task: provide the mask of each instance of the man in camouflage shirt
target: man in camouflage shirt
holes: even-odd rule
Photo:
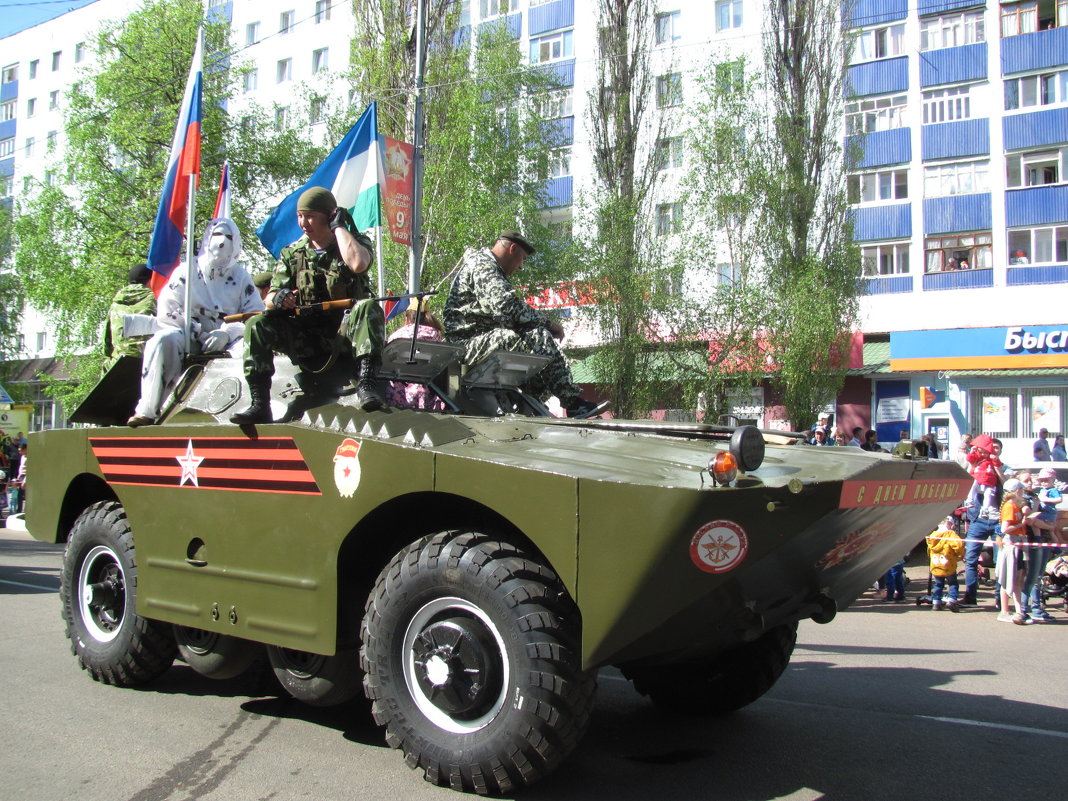
[[[332,192],[320,187],[311,187],[298,199],[297,216],[304,237],[282,250],[265,302],[268,312],[251,318],[246,324],[244,369],[252,400],[248,409],[230,418],[236,424],[271,423],[270,387],[274,369],[274,352],[286,353],[305,374],[322,371],[339,351],[350,351],[356,365],[357,397],[365,412],[381,408],[385,403],[375,384],[384,341],[384,317],[380,305],[373,300],[367,272],[373,260],[372,244],[366,236],[356,231],[348,211],[338,207]],[[319,312],[297,316],[271,313],[331,300],[358,299],[351,309]]]
[[[570,369],[556,341],[563,337],[563,329],[557,321],[535,310],[519,299],[509,278],[522,268],[526,257],[535,251],[518,231],[503,231],[491,248],[469,250],[452,284],[443,312],[446,342],[464,347],[464,361],[472,365],[496,350],[503,350],[550,356],[550,362],[523,387],[524,391],[544,401],[550,395],[555,395],[570,416],[584,416],[594,409],[593,404],[580,398],[580,389],[573,381]]]
[[[119,290],[113,298],[109,311],[109,318],[104,334],[105,373],[124,355],[141,356],[149,335],[129,337],[124,334],[124,316],[136,314],[150,316],[154,316],[156,311],[156,297],[148,285],[152,272],[145,264],[138,264],[131,268],[128,275],[128,284]]]

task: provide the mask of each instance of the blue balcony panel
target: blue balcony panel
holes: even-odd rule
[[[913,286],[913,276],[903,275],[901,276],[891,276],[866,279],[866,294],[873,295],[907,293],[912,292]]]
[[[1003,136],[1005,149],[1010,150],[1068,143],[1068,108],[1059,108],[1036,112],[1017,114],[1003,117]]]
[[[0,176],[6,177],[14,174],[14,157],[8,157],[0,160]]]
[[[453,37],[453,46],[459,48],[466,46],[470,41],[471,33],[471,29],[470,25],[461,25],[455,30]]]
[[[545,192],[547,199],[547,208],[556,208],[572,205],[573,180],[571,176],[564,176],[562,177],[548,179],[545,183]]]
[[[574,138],[574,116],[563,118],[548,120],[543,123],[543,128],[549,139],[552,146],[560,146],[573,144]]]
[[[541,66],[537,68],[546,72],[553,76],[558,83],[562,86],[574,86],[575,59],[568,59]]]
[[[15,136],[17,125],[17,119],[12,119],[0,123],[0,139],[5,139]]]
[[[1009,37],[1001,39],[1002,71],[1003,75],[1049,68],[1068,64],[1068,26]]]
[[[522,34],[522,13],[514,13],[481,23],[478,27],[479,35],[491,30],[503,24],[511,37],[517,39],[521,38]]]
[[[982,79],[987,78],[987,43],[977,43],[971,45],[947,48],[920,53],[920,80],[921,88]]]
[[[890,58],[851,66],[848,72],[845,91],[847,97],[859,97],[905,91],[908,87],[908,57]]]
[[[921,16],[926,15],[937,14],[960,9],[972,7],[984,7],[986,3],[981,0],[919,0],[917,4],[917,15]]]
[[[1060,264],[1058,265],[1034,266],[1010,266],[1007,275],[1007,286],[1058,284],[1068,283],[1068,264]]]
[[[845,144],[847,150],[855,145],[862,151],[855,168],[867,168],[906,163],[912,160],[911,145],[911,132],[909,128],[900,128],[892,130],[875,132],[847,137]]]
[[[922,160],[930,160],[985,155],[990,154],[989,135],[989,119],[983,118],[945,123],[941,123],[923,126],[921,130]]]
[[[968,270],[932,273],[928,273],[923,276],[923,291],[931,291],[952,290],[966,288],[993,287],[993,269],[973,269]]]
[[[910,238],[912,234],[911,213],[911,203],[903,203],[891,205],[860,208],[853,211],[854,219],[854,241],[875,241]]]
[[[1068,186],[1048,186],[1006,191],[1006,226],[1011,227],[1063,223],[1068,222]]]
[[[899,20],[906,18],[908,13],[908,0],[855,0],[855,2],[842,2],[842,16],[846,21],[847,27],[861,27]]]
[[[990,193],[980,193],[928,199],[924,199],[924,225],[925,235],[931,235],[975,231],[990,231],[992,226],[991,197]]]
[[[209,23],[227,22],[231,22],[233,17],[233,3],[232,0],[219,5],[207,8],[206,18]]]
[[[544,5],[531,8],[528,13],[528,21],[529,35],[533,36],[555,30],[574,26],[574,0],[557,0]]]
[[[18,95],[18,80],[0,84],[0,102],[7,101],[16,98]]]

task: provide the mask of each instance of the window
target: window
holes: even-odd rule
[[[539,117],[546,120],[557,119],[573,116],[573,91],[569,88],[545,93],[536,98],[536,112]]]
[[[246,25],[246,45],[256,45],[260,40],[260,36],[259,32],[260,26],[260,22],[253,22]]]
[[[12,120],[16,117],[16,100],[10,100],[0,103],[0,122]]]
[[[909,274],[909,242],[891,244],[881,244],[861,247],[861,252],[863,275],[867,277],[875,277],[905,274]]]
[[[1007,175],[1007,186],[1011,188],[1018,187],[1040,186],[1060,183],[1065,180],[1066,168],[1068,168],[1068,146],[1062,149],[1010,154],[1006,157]]]
[[[715,69],[716,88],[721,95],[739,95],[744,91],[745,83],[743,60],[739,60],[716,64]]]
[[[57,138],[58,136],[57,131],[53,130],[48,132],[46,139],[47,143],[47,148],[49,152],[52,152],[55,148],[57,144]]]
[[[288,34],[292,28],[294,23],[294,10],[281,12],[279,18],[279,34]]]
[[[59,108],[59,93],[58,89],[50,92],[49,97],[49,109],[52,110]]]
[[[253,68],[244,74],[243,79],[243,89],[246,93],[256,90],[258,87],[258,68]]]
[[[530,63],[535,64],[549,62],[571,57],[573,53],[573,31],[567,30],[553,35],[530,39]]]
[[[906,127],[906,95],[901,96],[866,99],[845,104],[846,125],[848,134],[867,133]]]
[[[959,236],[931,238],[925,239],[925,263],[927,273],[965,269],[987,269],[992,267],[992,239],[990,231]]]
[[[15,141],[13,137],[0,140],[0,158],[4,158],[12,156],[14,153],[14,145]]]
[[[672,42],[680,38],[680,11],[657,13],[655,19],[655,40],[656,44],[664,44]]]
[[[678,232],[681,228],[683,209],[683,203],[672,203],[658,204],[656,207],[656,236],[665,236]]]
[[[317,124],[322,123],[325,119],[325,114],[326,102],[324,97],[316,96],[311,99],[309,115],[311,124]]]
[[[13,193],[13,175],[7,175],[5,176],[0,176],[0,197],[10,197]]]
[[[1008,231],[1009,265],[1020,265],[1027,264],[1068,263],[1068,226],[1063,225],[1020,230]]]
[[[518,9],[518,0],[479,0],[480,19],[485,20],[505,15]]]
[[[977,43],[985,41],[985,26],[983,9],[921,19],[920,24],[921,29],[920,50],[924,51],[940,49]]]
[[[328,48],[320,48],[312,52],[312,73],[314,74],[328,69]]]
[[[1010,5],[1002,5],[1001,10],[1001,34],[1003,38],[1023,34],[1036,32],[1038,28],[1038,3],[1033,1]]]
[[[60,70],[61,62],[62,51],[55,51],[52,55],[52,66],[51,68],[53,72]]]
[[[989,174],[989,161],[971,162],[947,164],[926,167],[924,173],[924,197],[936,197],[985,192],[990,191]]]
[[[728,286],[738,283],[741,279],[742,269],[741,265],[728,263],[721,263],[716,266],[717,273],[716,278],[717,285]]]
[[[656,148],[656,164],[658,169],[662,171],[683,166],[683,141],[681,137],[666,137],[658,140]]]
[[[1059,103],[1068,100],[1068,70],[1005,80],[1005,110]]]
[[[715,5],[716,13],[716,26],[718,31],[734,28],[740,28],[742,25],[742,0],[717,0]]]
[[[29,98],[27,101],[27,117],[34,117],[36,113],[36,98]]]
[[[571,175],[570,165],[571,155],[571,147],[553,148],[546,152],[539,165],[539,178],[544,180],[554,178],[563,177]]]
[[[86,53],[86,46],[84,42],[76,43],[75,50],[75,62],[80,63],[84,60]]]
[[[44,174],[44,182],[43,180],[45,186],[53,186],[55,181],[55,174],[54,170],[46,170]]]
[[[971,118],[971,107],[968,86],[963,86],[932,91],[923,93],[923,124],[938,123]]]
[[[25,157],[31,157],[34,155],[35,145],[35,137],[27,137],[25,141],[24,151]]]
[[[681,73],[671,73],[656,77],[656,98],[657,106],[661,108],[676,106],[682,103],[682,78]]]
[[[36,79],[39,66],[39,59],[35,59],[30,62],[29,67],[29,79]]]
[[[18,78],[18,65],[16,64],[4,67],[0,76],[0,82],[5,83],[15,82]]]
[[[882,201],[908,199],[908,170],[900,169],[853,175],[848,176],[848,198],[850,203],[872,203]]]
[[[275,110],[274,120],[275,130],[280,132],[286,129],[288,121],[288,107],[280,107]]]
[[[902,55],[904,51],[904,24],[900,24],[864,30],[857,34],[855,42],[852,63],[881,59]]]
[[[292,58],[287,58],[278,61],[276,69],[276,83],[282,83],[291,80],[292,76]]]
[[[331,18],[331,4],[332,0],[318,0],[315,4],[315,23],[318,24],[328,20]]]

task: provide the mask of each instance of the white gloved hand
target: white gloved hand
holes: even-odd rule
[[[221,352],[225,350],[228,345],[230,340],[230,336],[226,329],[222,328],[205,333],[201,339],[202,351],[206,353]]]

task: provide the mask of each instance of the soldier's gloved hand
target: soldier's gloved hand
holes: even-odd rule
[[[281,288],[275,292],[272,302],[275,309],[293,308],[296,304],[296,297],[291,289],[287,288]]]
[[[202,348],[202,352],[207,353],[220,352],[225,350],[229,343],[230,339],[229,333],[224,329],[220,328],[204,334],[201,340]]]
[[[338,207],[330,221],[329,226],[332,232],[339,228],[344,228],[351,232],[355,227],[353,219],[347,209],[343,207]]]

